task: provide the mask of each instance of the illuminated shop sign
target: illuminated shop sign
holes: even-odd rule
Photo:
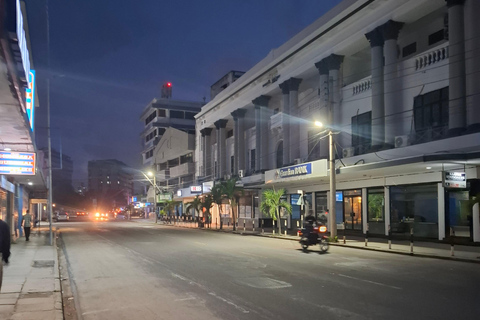
[[[444,187],[447,188],[466,188],[466,173],[464,172],[444,172]]]
[[[202,186],[191,186],[190,188],[190,192],[193,193],[201,193],[202,191]]]
[[[30,70],[28,74],[27,81],[28,86],[26,89],[26,111],[32,131],[33,131],[34,126],[34,122],[35,100],[35,70]]]
[[[304,175],[312,174],[311,163],[307,163],[305,164],[304,164],[283,168],[276,170],[275,178],[286,178],[299,176]]]
[[[23,22],[23,17],[21,9],[20,1],[18,0],[16,2],[16,30],[18,42],[18,46],[20,50],[21,57],[24,73],[25,71],[25,78],[29,78],[28,77],[30,70],[30,61],[29,52],[27,46],[27,42]]]
[[[36,157],[35,153],[19,152],[8,152],[0,151],[0,174],[13,175],[35,175],[35,165]]]
[[[177,197],[182,197],[182,190],[177,190]]]
[[[202,183],[202,187],[203,193],[207,193],[210,192],[213,187],[214,184],[213,181],[208,181],[210,182],[206,182]]]

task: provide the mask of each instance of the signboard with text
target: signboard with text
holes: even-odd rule
[[[35,175],[35,168],[36,154],[27,152],[10,152],[0,151],[0,174],[11,175]]]
[[[445,188],[465,188],[467,187],[466,182],[466,173],[464,172],[457,172],[445,171],[443,177],[443,184]]]
[[[190,192],[193,193],[201,193],[202,191],[202,186],[191,186],[190,188]]]

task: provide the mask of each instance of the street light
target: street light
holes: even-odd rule
[[[154,189],[154,207],[155,221],[156,225],[158,223],[157,208],[157,189],[156,178],[156,174],[150,171],[146,173],[148,174],[146,176],[144,172],[142,172],[142,173],[152,185]],[[153,176],[153,182],[147,177],[149,176]]]
[[[330,127],[327,127],[326,130],[328,131],[329,141],[329,156],[330,178],[330,189],[329,208],[329,212],[330,216],[329,223],[330,234],[331,238],[335,238],[337,234],[336,221],[336,213],[335,209],[336,199],[336,178],[335,159],[334,152],[335,148],[334,143],[333,133]],[[323,127],[323,123],[319,121],[315,121],[315,126],[319,127]]]

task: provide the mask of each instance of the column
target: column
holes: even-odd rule
[[[285,166],[290,164],[290,109],[289,88],[289,84],[287,79],[286,81],[279,85],[280,89],[282,90],[283,100],[282,132],[283,136],[283,165]]]
[[[255,170],[258,172],[267,168],[268,168],[268,145],[267,147],[268,139],[268,121],[266,115],[267,113],[268,103],[270,99],[270,96],[261,95],[261,96],[251,101],[255,107],[255,114],[256,136],[256,149]]]
[[[228,120],[224,119],[220,119],[214,123],[216,128],[217,140],[217,162],[218,167],[216,179],[222,179],[226,173],[226,125]]]
[[[333,54],[326,58],[328,70],[329,86],[329,125],[334,126],[341,122],[340,115],[340,88],[340,68],[344,58],[344,56]]]
[[[387,235],[388,237],[389,231],[389,227],[391,222],[390,219],[390,197],[389,186],[385,186],[384,189],[384,211],[385,231],[385,235]]]
[[[246,109],[238,109],[231,113],[234,119],[234,144],[235,168],[234,170],[235,174],[238,174],[239,170],[245,170],[245,119]]]
[[[212,173],[212,169],[213,161],[212,163],[211,144],[211,134],[212,128],[205,128],[201,130],[200,131],[202,137],[203,151],[202,159],[203,165],[203,171],[201,174],[205,177],[211,177]]]
[[[326,59],[324,59],[314,64],[319,72],[319,94],[322,104],[321,109],[325,111],[318,115],[318,119],[312,119],[315,121],[319,121],[323,123],[331,123],[330,112],[328,103],[329,101],[329,74],[328,65]],[[328,158],[328,139],[324,139],[319,141],[320,147],[320,158]],[[319,128],[319,132],[323,129]]]
[[[382,148],[385,140],[384,117],[385,116],[384,109],[384,73],[383,69],[384,63],[383,58],[383,49],[384,41],[381,27],[378,27],[366,34],[366,38],[369,40],[371,47],[371,65],[372,87],[372,148],[375,150]]]
[[[290,151],[290,163],[293,163],[295,159],[300,158],[300,150],[299,146],[300,142],[300,122],[299,120],[300,116],[300,112],[298,109],[298,92],[299,86],[302,80],[297,78],[289,78],[289,102],[291,119],[290,126],[290,144],[291,142]]]
[[[385,126],[385,144],[394,148],[396,136],[402,135],[402,114],[398,114],[402,109],[402,97],[398,79],[397,68],[398,53],[397,44],[398,34],[405,23],[390,20],[382,26],[382,29],[384,41],[384,55],[385,59],[384,74],[384,82]]]
[[[453,136],[458,135],[466,128],[466,106],[465,59],[465,48],[464,11],[464,0],[447,0],[448,13],[449,55],[449,135]]]
[[[443,240],[445,237],[445,218],[446,220],[445,211],[445,191],[443,185],[443,183],[438,183],[437,186],[437,192],[438,198],[437,196],[438,216],[438,240]]]
[[[470,132],[480,132],[480,127],[480,58],[480,20],[477,15],[480,11],[480,1],[474,0],[467,0],[464,5],[465,21],[465,67],[467,71],[466,74],[466,96],[467,130]]]

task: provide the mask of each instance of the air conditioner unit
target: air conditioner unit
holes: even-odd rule
[[[297,165],[302,163],[302,161],[303,163],[302,158],[296,158],[298,159],[294,159],[294,165]]]
[[[395,139],[395,148],[405,147],[406,146],[410,145],[410,139],[408,135],[403,135],[401,136],[396,136]]]
[[[348,148],[344,148],[343,151],[343,158],[353,157],[355,154],[355,149],[354,147],[350,147]]]
[[[244,176],[244,170],[239,170],[238,173],[238,177],[243,178]]]

